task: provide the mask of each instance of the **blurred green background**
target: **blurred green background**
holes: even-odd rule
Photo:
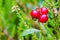
[[[60,40],[60,0],[0,0],[0,40]],[[49,17],[47,22],[43,24],[42,24],[36,20],[31,17],[30,14],[31,10],[35,10],[36,8],[40,8],[41,7],[46,7],[47,8],[49,12],[48,13],[48,17]]]

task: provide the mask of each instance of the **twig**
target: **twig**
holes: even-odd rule
[[[40,23],[41,27],[40,25],[40,28],[43,32],[45,35],[46,31],[44,27],[44,23]]]
[[[46,31],[44,25],[44,23],[40,23],[41,27],[40,25],[40,28],[45,39],[46,40]]]

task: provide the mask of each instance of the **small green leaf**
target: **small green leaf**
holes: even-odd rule
[[[39,30],[31,28],[31,29],[26,30],[21,33],[20,36],[25,36],[35,32],[39,32]]]

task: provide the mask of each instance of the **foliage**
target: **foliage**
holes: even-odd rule
[[[0,40],[60,40],[60,0],[0,0]],[[41,7],[46,7],[48,10],[49,11],[48,14],[49,19],[48,20],[46,23],[41,23],[31,17],[30,14],[31,10],[35,10],[36,8],[40,8]]]

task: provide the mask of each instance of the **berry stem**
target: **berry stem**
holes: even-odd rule
[[[41,27],[40,25],[40,29],[43,31],[44,35],[46,31],[44,27],[44,23],[40,23]]]
[[[45,39],[46,40],[46,31],[44,27],[44,23],[39,23],[40,27],[40,31],[41,30],[43,35]]]

